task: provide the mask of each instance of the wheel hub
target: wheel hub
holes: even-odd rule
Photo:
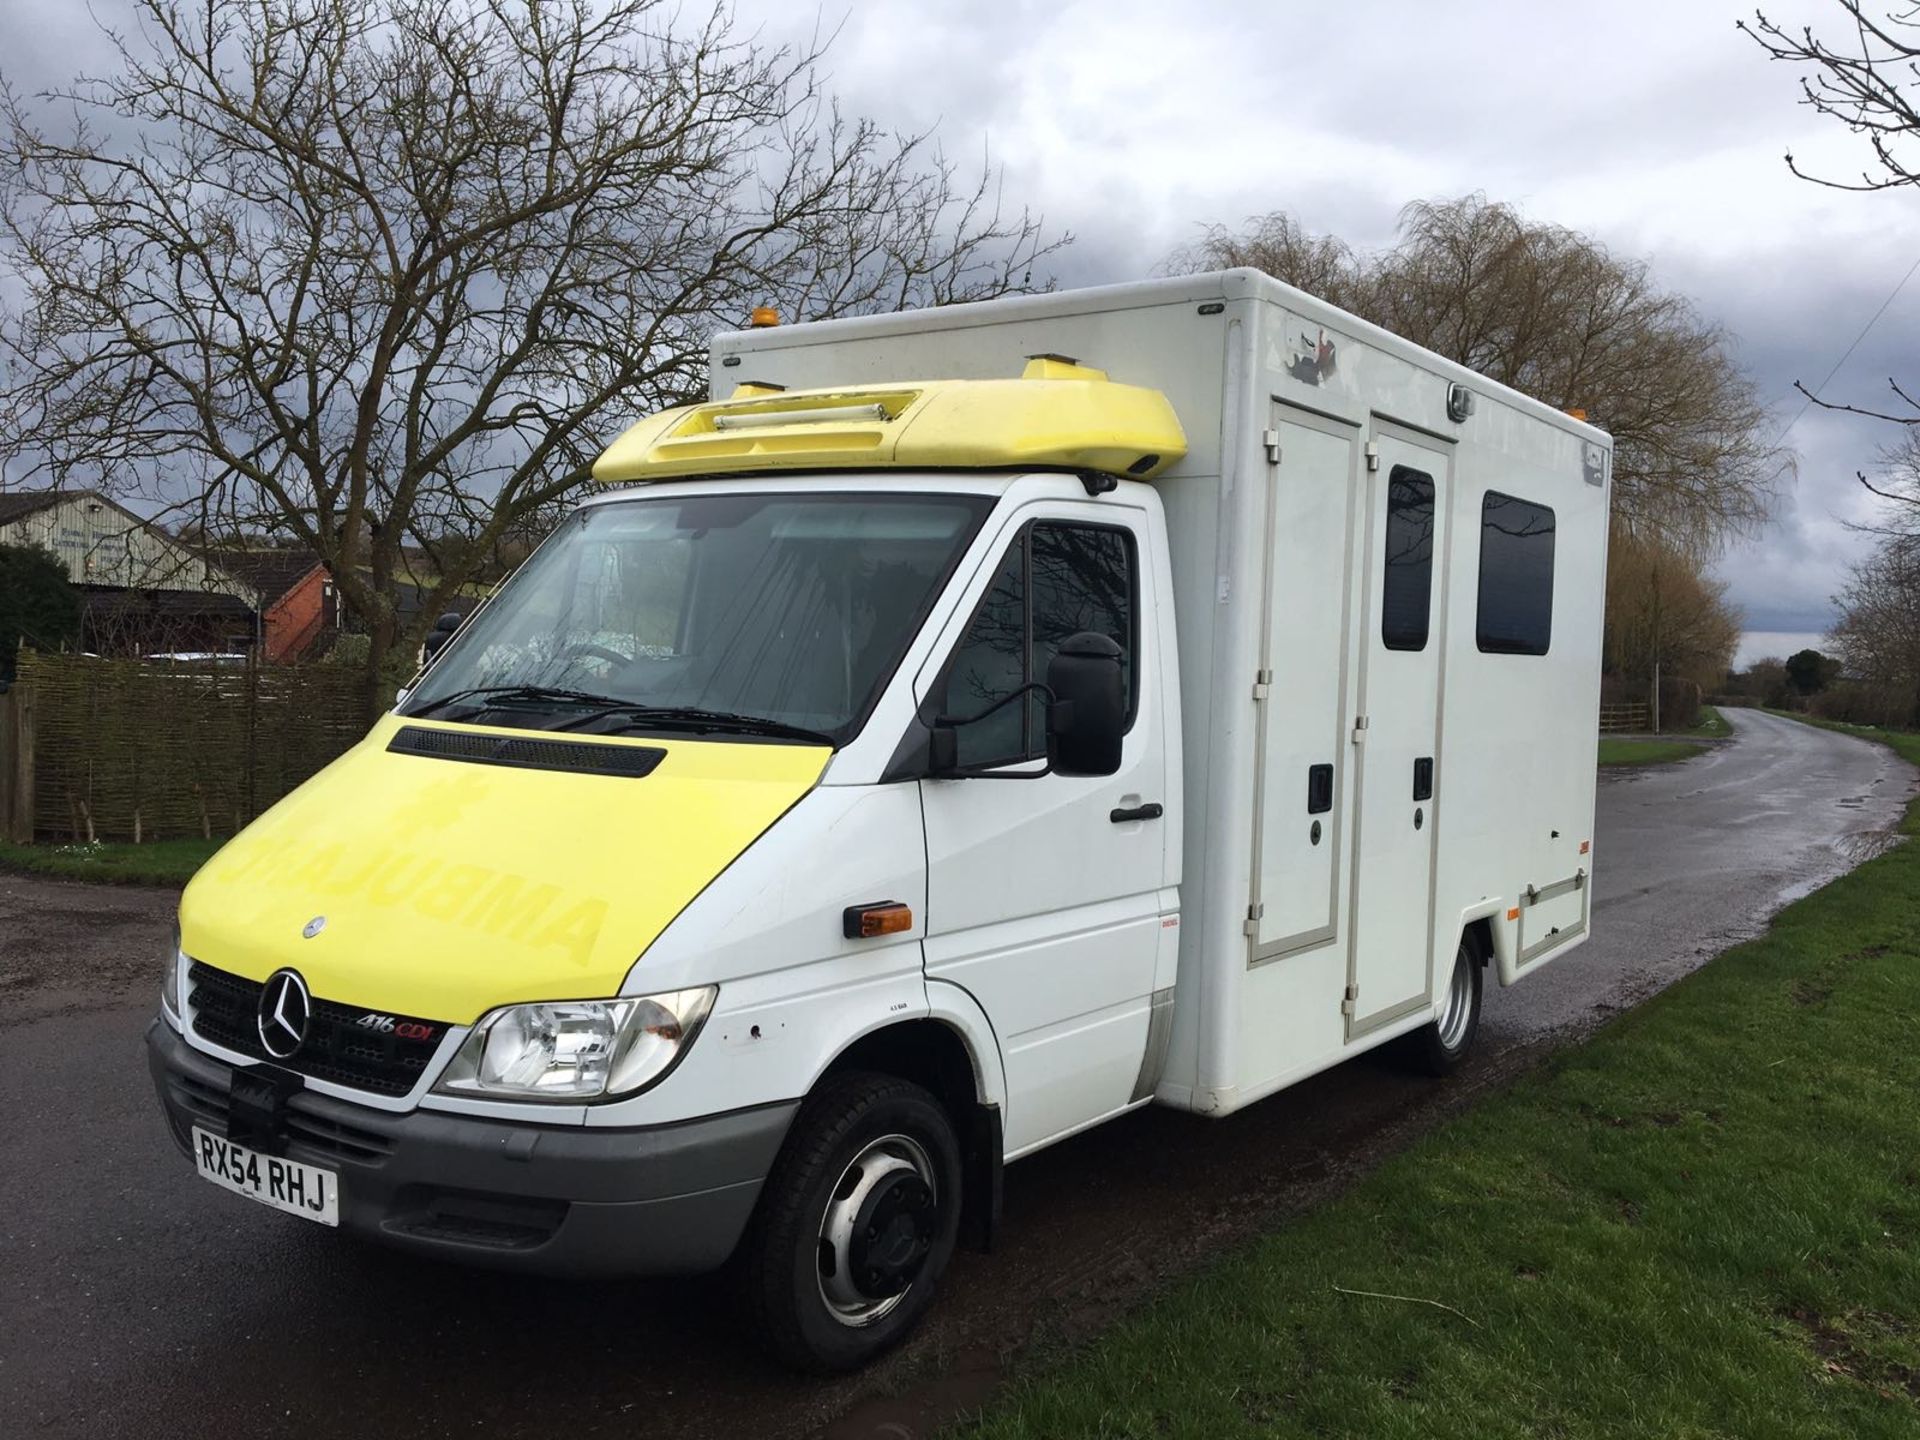
[[[870,1193],[853,1223],[850,1250],[852,1279],[861,1293],[877,1300],[899,1294],[912,1282],[932,1245],[933,1195],[930,1187],[916,1173],[893,1172]]]
[[[922,1145],[912,1137],[896,1134],[871,1142],[845,1167],[822,1216],[818,1245],[818,1275],[821,1296],[834,1318],[851,1328],[874,1324],[894,1308],[917,1280],[930,1253],[939,1227],[940,1198],[932,1163]]]

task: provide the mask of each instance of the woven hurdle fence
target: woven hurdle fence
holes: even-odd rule
[[[0,757],[15,762],[16,789],[31,795],[30,829],[40,838],[70,840],[141,840],[232,833],[355,743],[365,733],[359,675],[348,667],[177,665],[22,654],[13,703],[12,749],[25,742],[31,774],[23,774],[18,754]]]

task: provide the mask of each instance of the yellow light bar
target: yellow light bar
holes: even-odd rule
[[[742,386],[733,398],[661,412],[634,425],[601,455],[592,472],[602,482],[629,483],[698,475],[886,468],[1055,469],[1150,479],[1185,456],[1187,445],[1178,417],[1161,392],[1109,381],[1100,371],[1055,357],[1035,357],[1019,379],[929,381],[785,392],[766,385]]]

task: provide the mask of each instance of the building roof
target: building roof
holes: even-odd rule
[[[48,508],[68,498],[76,498],[83,492],[59,491],[12,491],[0,493],[0,524],[6,524]]]
[[[233,576],[257,592],[262,609],[268,608],[292,590],[322,563],[311,552],[284,548],[235,548],[215,547],[206,552],[208,560],[224,572]]]
[[[109,587],[82,587],[81,594],[85,612],[89,617],[131,613],[225,616],[238,619],[254,613],[243,599],[223,592]]]

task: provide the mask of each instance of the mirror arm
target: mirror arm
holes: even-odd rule
[[[1051,688],[1042,682],[1027,682],[971,716],[934,716],[929,723],[933,728],[953,730],[976,723],[1031,692],[1045,695],[1050,711],[1059,704]],[[1047,758],[1041,770],[1009,772],[997,770],[963,769],[959,768],[931,772],[929,779],[981,779],[1030,780],[1043,778],[1053,773],[1051,758]]]
[[[1029,692],[1036,692],[1044,695],[1050,705],[1056,703],[1054,692],[1043,682],[1028,682],[1010,692],[973,715],[961,717],[943,715],[934,717],[931,723],[936,726],[957,728],[977,723]]]
[[[1040,770],[1032,771],[1021,771],[961,769],[930,777],[936,779],[1024,780],[1035,780],[1049,776],[1054,773],[1049,759]]]

